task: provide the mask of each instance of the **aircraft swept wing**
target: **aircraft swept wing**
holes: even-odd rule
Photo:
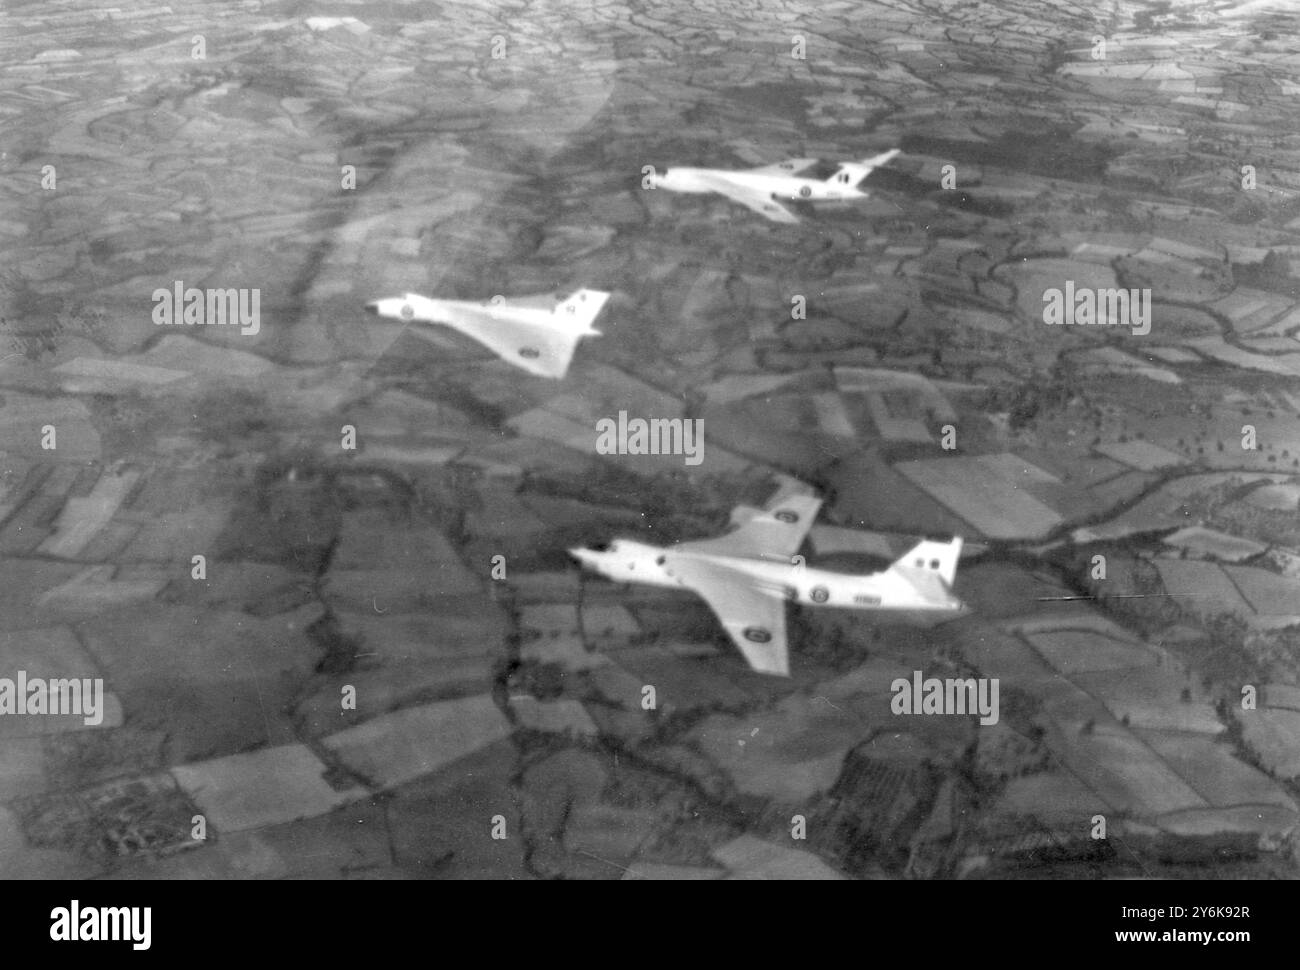
[[[748,170],[751,174],[772,175],[795,175],[809,168],[818,162],[819,158],[795,158],[768,165],[762,166]]]
[[[477,341],[511,364],[535,375],[558,379],[565,376],[579,340],[584,336],[600,334],[590,326],[610,296],[608,292],[580,289],[568,294],[515,297],[511,298],[497,297],[481,302],[433,300],[414,294],[369,304],[367,308],[380,315],[443,324]]]
[[[788,562],[802,544],[815,519],[823,500],[819,496],[806,494],[779,494],[765,509],[756,512],[736,529],[718,538],[683,542],[674,548],[680,551],[703,553],[714,555],[762,558]]]
[[[578,341],[585,331],[574,329],[561,329],[549,324],[503,318],[489,314],[481,316],[474,314],[463,317],[456,328],[484,345],[501,357],[516,366],[536,375],[558,379],[564,377],[574,354]]]
[[[702,172],[700,178],[715,191],[773,221],[788,224],[796,224],[800,222],[799,218],[789,209],[775,200],[770,192],[737,184],[725,178]]]
[[[753,579],[720,563],[687,555],[670,554],[666,558],[665,571],[681,579],[706,601],[752,668],[760,672],[789,676],[789,666],[785,609],[785,600],[767,595],[753,586]]]

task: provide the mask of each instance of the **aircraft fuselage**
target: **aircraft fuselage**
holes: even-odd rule
[[[717,182],[722,181],[768,195],[783,201],[823,201],[864,198],[868,195],[851,184],[847,175],[841,180],[838,175],[829,181],[789,176],[680,167],[673,167],[651,181],[657,187],[685,193],[710,193],[719,191]]]
[[[747,578],[752,588],[771,598],[787,600],[806,606],[848,609],[887,609],[959,612],[965,609],[964,603],[950,595],[940,603],[924,598],[907,578],[893,568],[863,576],[807,567],[798,556],[788,562],[664,549],[624,539],[613,541],[606,550],[576,549],[571,551],[585,566],[614,581],[658,586],[692,588],[673,573],[674,559],[700,558],[725,567]]]

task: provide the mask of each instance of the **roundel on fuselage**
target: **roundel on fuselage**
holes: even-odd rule
[[[757,643],[768,643],[772,639],[771,634],[767,629],[760,627],[749,627],[744,629],[743,635],[747,640]]]
[[[409,304],[404,304],[400,310],[400,316],[405,320],[410,320],[414,315],[413,307]]]
[[[819,604],[827,602],[830,596],[829,590],[824,586],[814,586],[810,592],[810,597],[814,602]]]
[[[774,517],[779,521],[790,524],[799,522],[799,516],[796,512],[786,509],[782,509],[774,513]]]
[[[808,198],[812,193],[811,187],[807,185],[802,185],[799,191],[800,196],[804,198]]]

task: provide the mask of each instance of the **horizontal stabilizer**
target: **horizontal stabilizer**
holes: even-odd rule
[[[843,174],[849,175],[848,183],[855,186],[860,182],[876,168],[885,164],[901,153],[900,149],[894,149],[856,163],[842,163],[836,171],[826,181],[831,182],[838,181]]]
[[[564,298],[554,311],[556,315],[572,323],[576,332],[599,334],[591,328],[591,324],[599,314],[611,295],[609,292],[581,289]]]
[[[945,586],[951,588],[953,584],[963,541],[961,537],[957,537],[946,543],[923,540],[898,559],[892,566],[905,574],[914,575],[919,572],[935,576],[942,580]]]

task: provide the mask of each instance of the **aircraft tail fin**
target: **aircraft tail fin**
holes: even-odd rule
[[[918,572],[935,576],[942,580],[945,586],[951,588],[953,584],[963,542],[959,535],[947,543],[923,540],[894,562],[891,568],[914,574]]]
[[[832,182],[840,181],[855,186],[859,183],[876,168],[885,164],[901,153],[901,149],[893,149],[882,154],[853,163],[848,162],[842,163],[836,171],[825,181]]]
[[[611,295],[609,292],[583,289],[579,289],[561,300],[553,312],[558,317],[574,325],[579,332],[600,335],[599,331],[594,330],[591,325]]]

